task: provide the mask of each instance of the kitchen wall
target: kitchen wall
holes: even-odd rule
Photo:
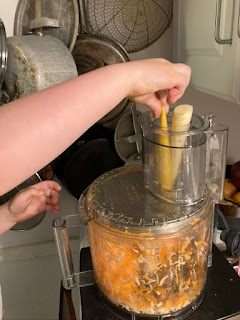
[[[195,112],[207,113],[211,113],[215,115],[215,120],[228,126],[229,128],[228,148],[227,153],[227,163],[232,164],[235,162],[240,160],[240,144],[239,140],[240,134],[240,105],[235,103],[223,100],[211,95],[210,95],[188,88],[186,92],[183,96],[178,103],[182,103],[193,104]]]
[[[13,24],[15,12],[17,6],[18,0],[0,0],[0,17],[3,21],[6,29],[6,33],[8,37],[9,36],[13,35]]]

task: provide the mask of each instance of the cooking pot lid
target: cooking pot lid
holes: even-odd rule
[[[4,80],[5,72],[6,74],[7,60],[8,52],[7,48],[6,35],[5,28],[2,20],[0,18],[0,90],[1,88]]]
[[[40,14],[42,16],[36,19],[36,1],[21,0],[18,3],[16,10],[14,24],[14,35],[17,36],[25,35],[32,31],[36,30],[34,27],[34,23],[39,25],[43,25],[42,32],[45,35],[50,35],[55,37],[62,41],[69,49],[71,52],[76,41],[79,25],[79,19],[78,0],[40,0]]]
[[[172,232],[173,223],[178,229],[184,225],[193,222],[197,218],[197,214],[202,212],[202,209],[207,201],[207,196],[195,205],[179,205],[169,203],[154,196],[150,191],[145,188],[143,172],[141,165],[130,165],[109,171],[101,176],[92,183],[87,193],[85,201],[85,209],[90,219],[93,218],[102,222],[106,225],[119,229],[127,229],[130,227],[140,227],[149,228],[160,227],[166,230],[170,227]],[[81,197],[78,205],[81,206]]]

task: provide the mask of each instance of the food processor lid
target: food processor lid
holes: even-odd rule
[[[148,190],[144,187],[144,178],[142,165],[129,165],[109,171],[101,176],[92,183],[88,190],[85,201],[85,209],[90,219],[93,218],[104,223],[104,224],[117,229],[128,229],[128,227],[140,227],[153,229],[154,227],[166,229],[167,225],[172,228],[173,224],[179,226],[190,222],[188,218],[196,219],[196,215],[203,207],[207,200],[207,196],[196,204],[192,205],[184,205],[169,203],[155,196]]]

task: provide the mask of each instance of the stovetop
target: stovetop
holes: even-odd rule
[[[202,302],[198,309],[185,319],[183,320],[218,320],[229,319],[234,316],[239,315],[236,319],[240,319],[240,279],[234,270],[216,246],[213,246],[213,262],[212,267],[208,268],[208,275],[205,294]],[[97,291],[96,286],[88,286],[80,289],[81,293],[82,313],[82,320],[119,320],[119,318],[112,314],[101,301]],[[81,250],[81,266],[80,264],[81,271],[92,269],[91,257],[89,248],[85,248]],[[137,317],[136,319],[147,319],[145,318]],[[156,317],[148,319],[158,319]],[[158,320],[162,320],[160,316]],[[170,320],[169,318],[165,320]]]

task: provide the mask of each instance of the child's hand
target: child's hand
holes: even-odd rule
[[[43,181],[24,189],[18,193],[10,200],[5,204],[8,204],[9,218],[15,224],[26,220],[44,211],[52,211],[53,213],[57,213],[59,209],[59,198],[58,193],[61,189],[60,185],[53,181]]]

